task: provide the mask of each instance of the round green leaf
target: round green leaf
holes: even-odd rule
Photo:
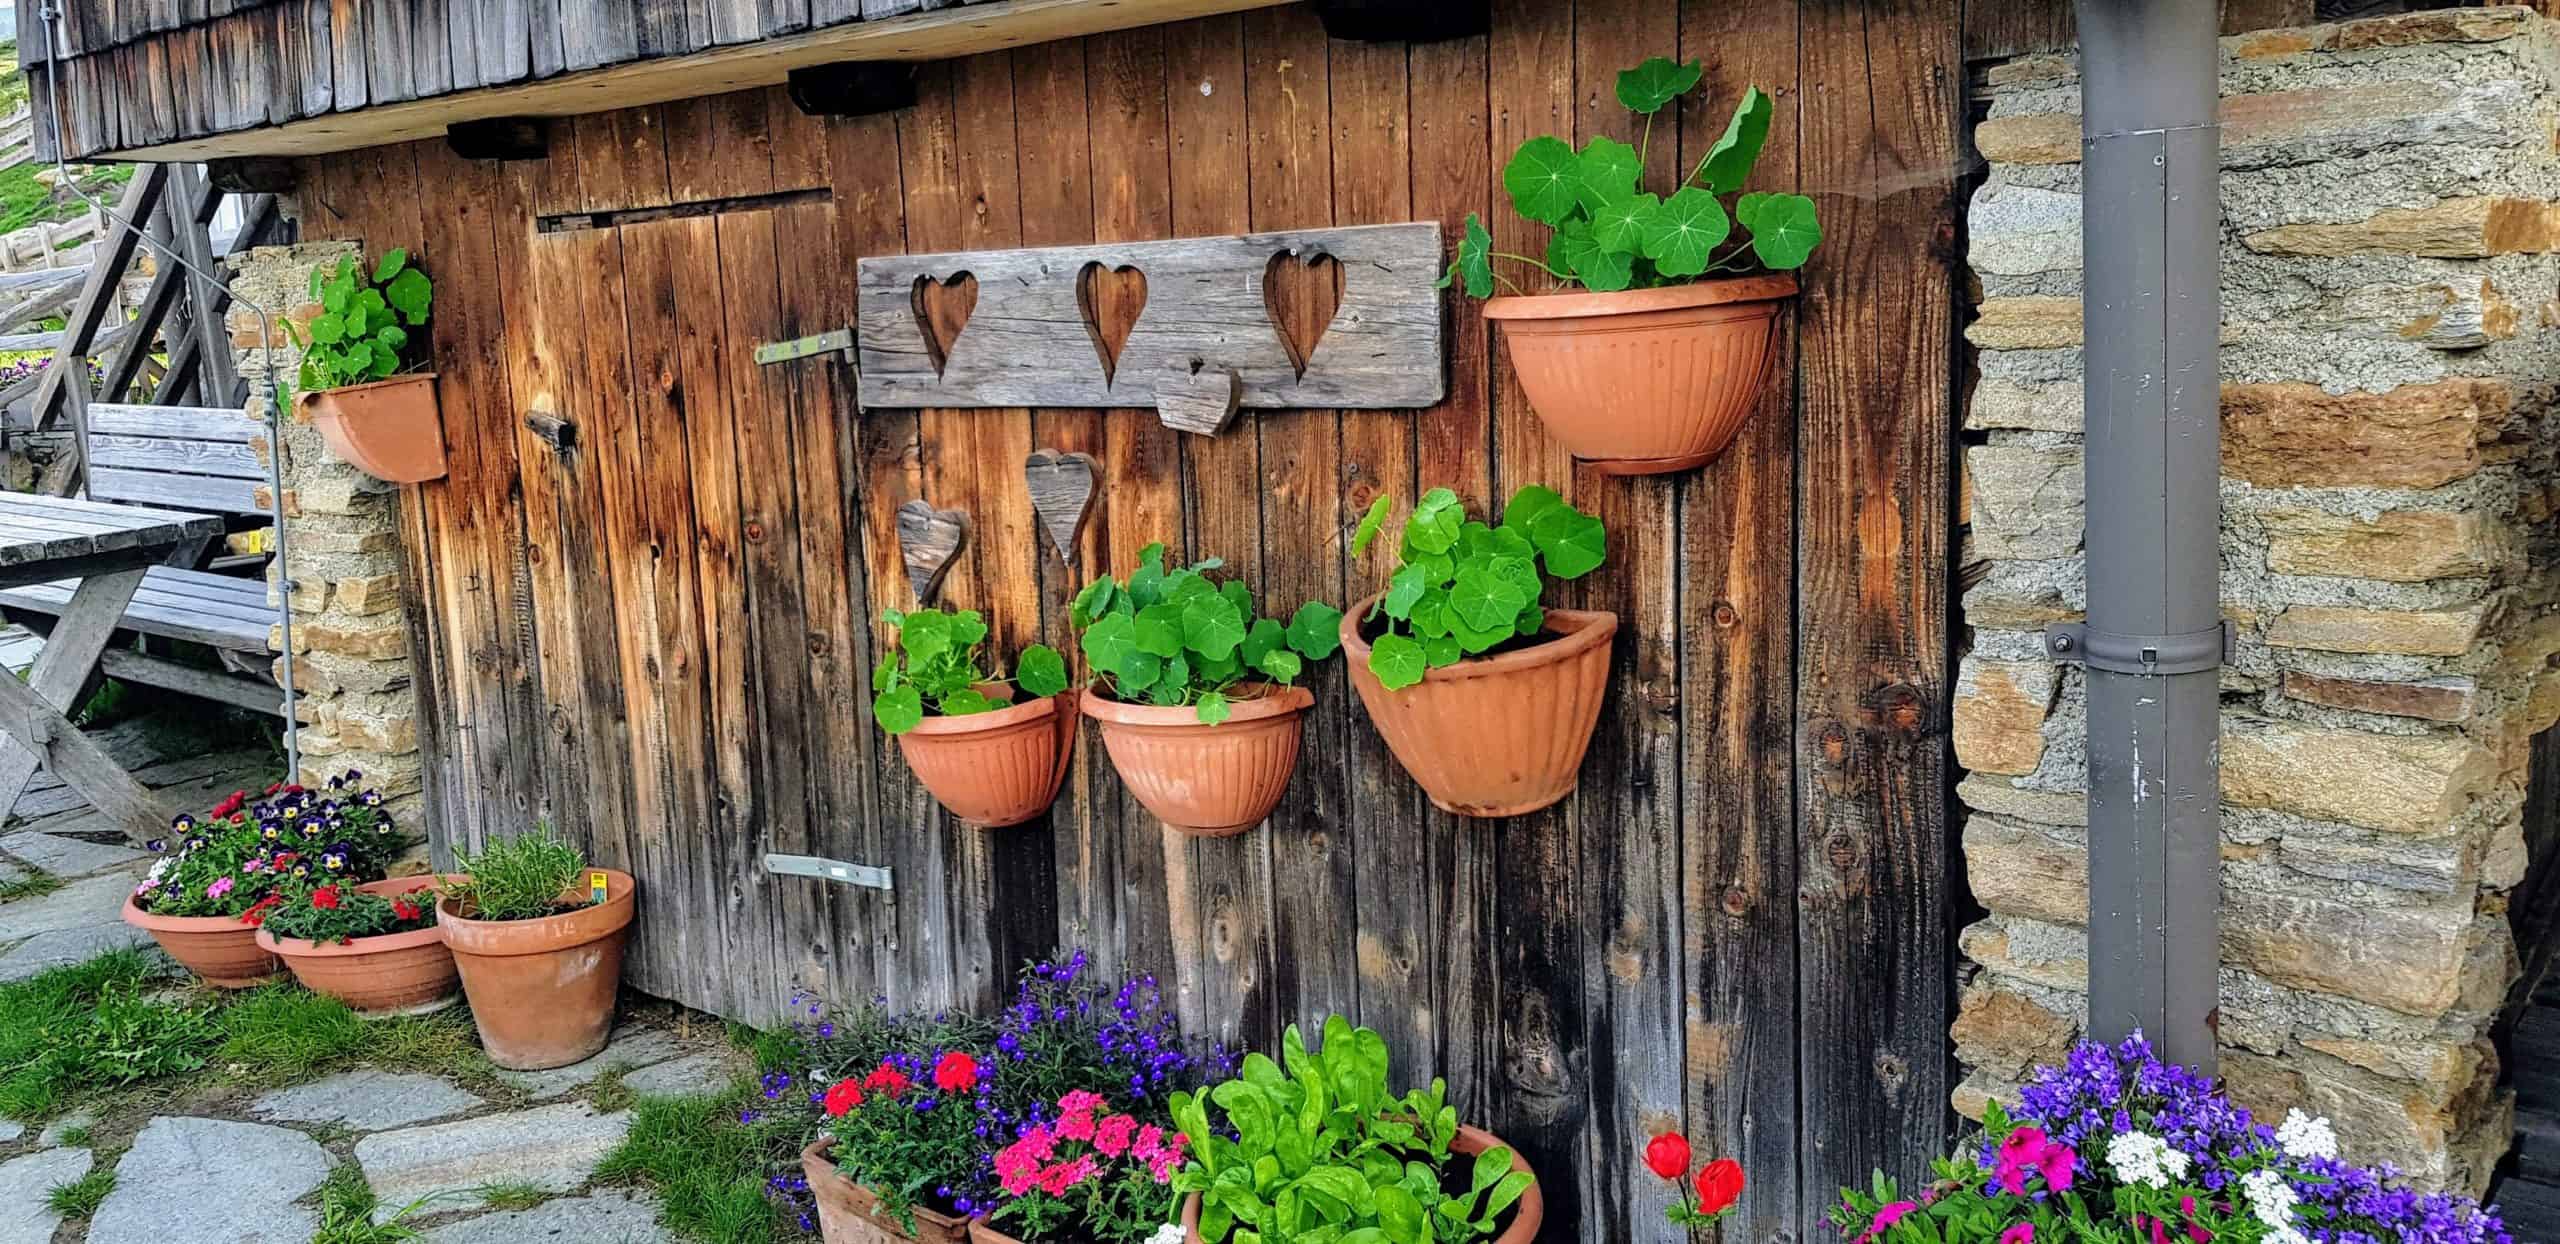
[[[1132,634],[1136,649],[1162,658],[1170,658],[1179,654],[1184,646],[1185,613],[1182,606],[1166,603],[1147,607],[1137,613]]]
[[[1521,594],[1516,583],[1485,563],[1470,563],[1462,568],[1450,592],[1449,611],[1460,630],[1480,632],[1499,629],[1507,635],[1518,613],[1531,602]]]
[[[1317,660],[1329,659],[1340,648],[1340,626],[1344,615],[1342,611],[1319,601],[1308,601],[1297,610],[1287,628],[1289,646],[1306,657]]]
[[[1606,527],[1599,519],[1567,506],[1546,512],[1539,519],[1531,535],[1543,556],[1547,573],[1561,579],[1578,579],[1603,563],[1606,557]]]
[[[1287,637],[1283,626],[1274,619],[1262,618],[1254,622],[1238,650],[1239,656],[1245,664],[1257,666],[1264,655],[1285,645]]]
[[[1709,265],[1712,249],[1726,240],[1733,227],[1722,206],[1711,193],[1693,186],[1680,190],[1648,214],[1644,230],[1644,253],[1666,277],[1694,276],[1703,273]]]
[[[1618,75],[1616,92],[1619,101],[1633,112],[1649,115],[1658,111],[1682,94],[1694,88],[1703,76],[1702,61],[1678,62],[1657,55]]]
[[[1385,594],[1382,603],[1384,611],[1390,616],[1399,619],[1409,619],[1414,605],[1419,602],[1429,585],[1423,571],[1415,567],[1407,566],[1399,569],[1392,578],[1389,589]]]
[[[1603,250],[1631,254],[1641,249],[1644,222],[1660,205],[1660,198],[1647,192],[1613,197],[1593,207],[1590,229],[1593,242]]]
[[[1823,237],[1812,198],[1803,195],[1779,193],[1746,195],[1736,202],[1736,213],[1752,236],[1751,243],[1755,256],[1771,270],[1786,271],[1802,266]]]
[[[1425,493],[1406,522],[1403,543],[1410,562],[1412,554],[1435,555],[1446,553],[1455,546],[1465,520],[1462,506],[1452,489],[1438,488]]]
[[[903,734],[916,728],[923,720],[923,706],[920,694],[915,687],[910,685],[893,688],[875,697],[873,708],[875,720],[885,731],[894,735]]]
[[[1536,520],[1547,511],[1564,505],[1561,496],[1552,489],[1542,485],[1528,485],[1517,490],[1506,506],[1501,525],[1525,536],[1533,531]]]
[[[1576,206],[1581,174],[1578,155],[1568,144],[1552,136],[1539,136],[1524,143],[1503,171],[1503,183],[1519,213],[1537,222],[1552,225],[1562,221]]]
[[[1464,657],[1464,651],[1458,640],[1452,635],[1426,637],[1422,642],[1422,648],[1426,662],[1430,668],[1442,668],[1456,663]]]
[[[309,324],[310,337],[314,344],[323,346],[336,344],[345,339],[345,322],[343,316],[325,311],[312,319]]]
[[[1391,691],[1421,683],[1427,668],[1421,644],[1410,637],[1391,633],[1380,637],[1371,650],[1369,668],[1383,686]]]
[[[1197,719],[1204,724],[1215,726],[1229,719],[1231,712],[1228,698],[1222,692],[1210,691],[1201,696],[1197,706]]]
[[[936,706],[944,716],[964,716],[990,711],[997,707],[997,703],[973,687],[964,687],[941,698]]]
[[[1632,285],[1634,256],[1629,252],[1606,249],[1597,243],[1587,224],[1576,221],[1568,223],[1572,231],[1559,230],[1556,237],[1562,257],[1571,273],[1587,287],[1598,292],[1618,292]]]
[[[1105,577],[1093,581],[1077,595],[1071,603],[1070,622],[1079,630],[1090,627],[1111,608],[1118,587],[1112,579]]]
[[[1266,653],[1255,666],[1260,672],[1285,685],[1293,683],[1303,673],[1303,659],[1296,652],[1283,648]]]
[[[1117,676],[1123,672],[1131,658],[1138,654],[1135,636],[1135,621],[1129,614],[1113,613],[1098,620],[1083,633],[1081,646],[1088,663],[1096,670]]]
[[[1223,659],[1232,654],[1247,635],[1245,623],[1233,602],[1224,596],[1204,597],[1193,599],[1183,610],[1181,617],[1184,645],[1210,659]]]
[[[421,323],[426,319],[432,298],[432,282],[421,272],[413,267],[398,274],[385,289],[385,297],[411,325]]]
[[[1069,679],[1064,657],[1048,645],[1034,644],[1025,648],[1016,666],[1015,683],[1027,694],[1044,697],[1060,694],[1068,687]]]
[[[1579,183],[1576,191],[1577,201],[1586,209],[1595,211],[1602,202],[1632,195],[1636,190],[1642,171],[1642,160],[1634,147],[1605,135],[1594,135],[1577,156]]]

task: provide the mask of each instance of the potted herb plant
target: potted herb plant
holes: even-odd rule
[[[332,778],[325,792],[285,783],[272,784],[253,805],[246,792],[234,791],[202,818],[186,813],[172,819],[170,837],[151,844],[161,854],[123,906],[123,920],[150,933],[161,947],[188,970],[218,988],[246,988],[272,980],[283,971],[277,956],[259,944],[259,926],[283,901],[281,889],[336,876],[352,883],[378,879],[397,852],[409,843],[382,809],[380,792],[357,787],[362,774],[352,771]]]
[[[1257,1054],[1247,1056],[1242,1074],[1202,1095],[1176,1094],[1172,1114],[1191,1143],[1188,1163],[1174,1175],[1172,1186],[1185,1198],[1182,1224],[1188,1244],[1224,1244],[1242,1240],[1357,1239],[1464,1241],[1491,1238],[1498,1244],[1528,1244],[1543,1223],[1543,1199],[1527,1162],[1491,1133],[1459,1125],[1442,1083],[1391,1097],[1384,1039],[1337,1016],[1326,1021],[1322,1050],[1308,1051],[1295,1024],[1284,1033],[1281,1064]]]
[[[1813,200],[1795,193],[1739,193],[1762,151],[1775,110],[1757,86],[1746,90],[1722,136],[1666,195],[1641,185],[1657,115],[1700,82],[1703,65],[1655,57],[1617,76],[1618,100],[1645,119],[1640,146],[1596,135],[1579,150],[1553,135],[1529,139],[1504,169],[1503,183],[1520,215],[1554,230],[1543,260],[1493,251],[1490,234],[1472,214],[1443,286],[1458,282],[1475,298],[1495,294],[1497,258],[1518,261],[1585,292],[1489,297],[1482,314],[1501,323],[1513,367],[1537,415],[1570,453],[1614,474],[1654,474],[1694,468],[1719,454],[1758,403],[1774,354],[1779,307],[1797,291],[1791,272],[1804,264],[1821,237]]]
[[[535,1071],[579,1062],[603,1050],[610,1033],[629,928],[636,909],[636,880],[624,871],[588,867],[579,851],[539,825],[534,832],[509,840],[496,840],[460,861],[462,876],[454,879],[438,901],[436,913],[488,1055],[501,1068]]]
[[[941,804],[966,824],[992,828],[1019,824],[1043,813],[1054,801],[1067,771],[1079,719],[1062,697],[1069,683],[1065,660],[1054,648],[1034,643],[1023,650],[1010,681],[984,666],[977,650],[989,632],[979,611],[890,610],[882,617],[898,634],[897,649],[883,657],[874,672],[873,718],[897,740],[910,769]],[[1010,703],[1017,689],[1035,698],[1020,704]]]
[[[1400,763],[1440,809],[1477,818],[1520,815],[1552,805],[1572,791],[1605,694],[1617,617],[1607,612],[1544,608],[1548,581],[1580,579],[1606,558],[1605,525],[1541,485],[1515,492],[1496,527],[1467,518],[1456,493],[1444,487],[1425,493],[1401,528],[1396,569],[1385,592],[1358,603],[1340,625],[1352,678],[1366,711]],[[1382,531],[1393,499],[1381,495],[1353,534],[1354,556],[1363,555]]]
[[[1215,559],[1168,569],[1163,544],[1141,550],[1138,568],[1125,579],[1098,578],[1073,600],[1070,617],[1097,682],[1082,695],[1083,713],[1097,722],[1116,770],[1150,812],[1178,831],[1207,837],[1242,833],[1264,820],[1284,792],[1297,759],[1303,713],[1314,703],[1311,693],[1295,685],[1307,661],[1329,659],[1339,648],[1340,611],[1319,601],[1303,604],[1287,623],[1257,615],[1249,588],[1239,581],[1213,582],[1206,573],[1223,565]]]
[[[353,255],[342,256],[336,268],[313,271],[309,297],[321,310],[302,328],[286,320],[286,330],[303,354],[298,375],[297,407],[314,424],[333,453],[377,478],[396,483],[415,483],[440,478],[447,472],[434,373],[421,370],[434,285],[403,249],[388,250],[368,274]]]
[[[361,1015],[376,1016],[423,1013],[451,1005],[460,984],[455,962],[436,923],[437,889],[453,879],[422,876],[355,884],[335,880],[288,889],[257,932],[258,946],[281,959],[305,989],[343,1001]]]

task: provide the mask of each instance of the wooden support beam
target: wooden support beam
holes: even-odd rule
[[[123,279],[124,273],[141,241],[138,232],[117,226],[103,239],[87,281],[34,397],[35,429],[41,431],[48,427],[67,383],[77,383],[85,392],[88,381],[86,361],[111,305],[111,292]],[[169,168],[155,165],[141,170],[128,185],[117,213],[126,220],[148,220],[169,184]]]

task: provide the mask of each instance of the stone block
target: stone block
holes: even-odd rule
[[[2262,487],[2325,486],[2433,488],[2474,473],[2481,464],[2480,443],[2495,436],[2513,407],[2513,394],[2504,382],[2469,378],[2404,386],[2382,393],[2330,394],[2316,385],[2291,383],[2225,385],[2222,392],[2222,473]]]
[[[376,618],[299,624],[296,628],[296,640],[301,649],[374,660],[406,659],[407,653],[405,628],[398,615],[380,615]],[[271,627],[269,645],[271,650],[281,652],[283,647],[282,626]]]
[[[2042,726],[2053,704],[2059,676],[2055,666],[2042,661],[2008,662],[1968,656],[1961,667],[1953,714],[1953,744],[1960,764],[1973,772],[2018,775],[2033,773],[2043,756]]]
[[[2226,960],[2286,987],[2353,999],[2409,1015],[2432,1018],[2448,1012],[2459,999],[2462,970],[2470,947],[2472,917],[2467,901],[2432,907],[2396,907],[2333,900],[2225,884],[2222,939]]]
[[[2488,607],[2484,604],[2459,609],[2416,611],[2378,610],[2336,606],[2291,605],[2271,621],[2264,640],[2271,646],[2335,652],[2425,656],[2459,656],[2469,651],[2477,641]]]
[[[2005,183],[1994,177],[1974,197],[1968,219],[1968,262],[1979,273],[2023,277],[2049,272],[2076,272],[2082,265],[2080,195]]]
[[[376,614],[398,609],[401,604],[401,576],[397,574],[357,576],[334,583],[334,598],[338,609],[345,613],[360,615]]]
[[[1994,164],[2046,165],[2078,163],[2083,156],[2080,117],[2072,114],[2031,114],[1987,119],[1976,127],[1975,146],[1984,159]]]
[[[2084,993],[2088,976],[2086,936],[2081,930],[2015,917],[1995,917],[1970,925],[1960,936],[1959,948],[1966,957],[1997,974],[2020,979],[2047,988]]]
[[[2022,788],[1999,776],[1978,773],[1968,775],[1958,784],[1957,795],[1967,807],[2008,819],[2029,821],[2045,825],[2086,827],[2087,821],[2086,792],[2057,792]]]
[[[2289,723],[2226,719],[2222,733],[2221,770],[2224,802],[2234,805],[2283,811],[2310,818],[2400,833],[2433,834],[2445,830],[2475,794],[2486,790],[2497,774],[2493,755],[2479,744],[2454,735],[2391,736]]]
[[[1987,444],[1969,449],[1966,459],[1972,486],[1972,531],[1977,556],[1997,560],[2030,560],[2071,555],[2081,548],[2084,521],[2085,481],[2080,448]]]
[[[2255,231],[2242,238],[2245,247],[2261,254],[2332,258],[2364,254],[2390,254],[2459,259],[2482,258],[2505,254],[2549,252],[2560,237],[2560,209],[2543,201],[2510,197],[2478,196],[2445,200],[2422,207],[2384,209],[2360,220],[2334,223],[2298,223]]]
[[[2089,907],[2086,844],[2055,836],[2035,827],[2007,822],[1979,814],[1967,819],[1962,838],[1968,876],[1976,901],[1997,914],[2030,917],[2056,924],[2085,925]]]
[[[2476,683],[2468,677],[2440,678],[2413,682],[2395,682],[2320,676],[2297,671],[2286,671],[2280,682],[2280,693],[2295,700],[2344,710],[2449,723],[2467,720],[2473,712],[2477,697]]]
[[[301,649],[297,653],[294,675],[298,694],[321,696],[378,693],[406,689],[414,683],[414,669],[407,660],[376,660]],[[283,660],[279,656],[270,664],[271,675],[281,680]]]
[[[2533,11],[2520,5],[2503,7],[2435,9],[2349,21],[2327,27],[2319,46],[2328,51],[2361,51],[2439,43],[2488,43],[2526,35],[2535,27]]]
[[[1977,384],[1967,410],[1966,427],[1971,430],[2012,429],[2077,433],[2083,430],[2085,409],[2083,388],[2078,384],[2029,385],[2003,379],[1986,377]]]
[[[1961,994],[1959,1012],[1949,1034],[1968,1064],[2021,1075],[2038,1065],[2062,1062],[2078,1032],[2078,1018],[2057,1013],[2029,997],[1979,978]]]
[[[2225,166],[2255,167],[2283,148],[2313,146],[2337,158],[2364,152],[2436,145],[2512,145],[2522,139],[2527,114],[2519,90],[2506,83],[2472,84],[2440,80],[2386,79],[2347,82],[2223,96],[2220,113]],[[1993,118],[1976,127],[1976,146],[1984,158],[1996,164],[2047,165],[2076,163],[2082,158],[2081,121],[2075,114],[2047,113]]]
[[[2497,564],[2499,540],[2493,522],[2476,513],[2405,510],[2386,511],[2372,516],[2344,515],[2315,510],[2274,510],[2260,517],[2268,538],[2268,568],[2278,574],[2361,578],[2403,583],[2488,575]]]
[[[1978,307],[1976,319],[1966,328],[1967,340],[1981,349],[2051,349],[2077,346],[2084,340],[2081,301],[2076,297],[2022,296],[1985,299]]]

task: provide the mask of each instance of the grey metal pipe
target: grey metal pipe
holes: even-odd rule
[[[2090,845],[2090,1035],[2111,1040],[2139,1027],[2165,1058],[2207,1070],[2215,1067],[2219,908],[2218,672],[2227,641],[2219,609],[2219,253],[2218,8],[2216,0],[2078,0],[2083,100],[2087,622],[2049,632],[2056,655],[2087,665]]]

